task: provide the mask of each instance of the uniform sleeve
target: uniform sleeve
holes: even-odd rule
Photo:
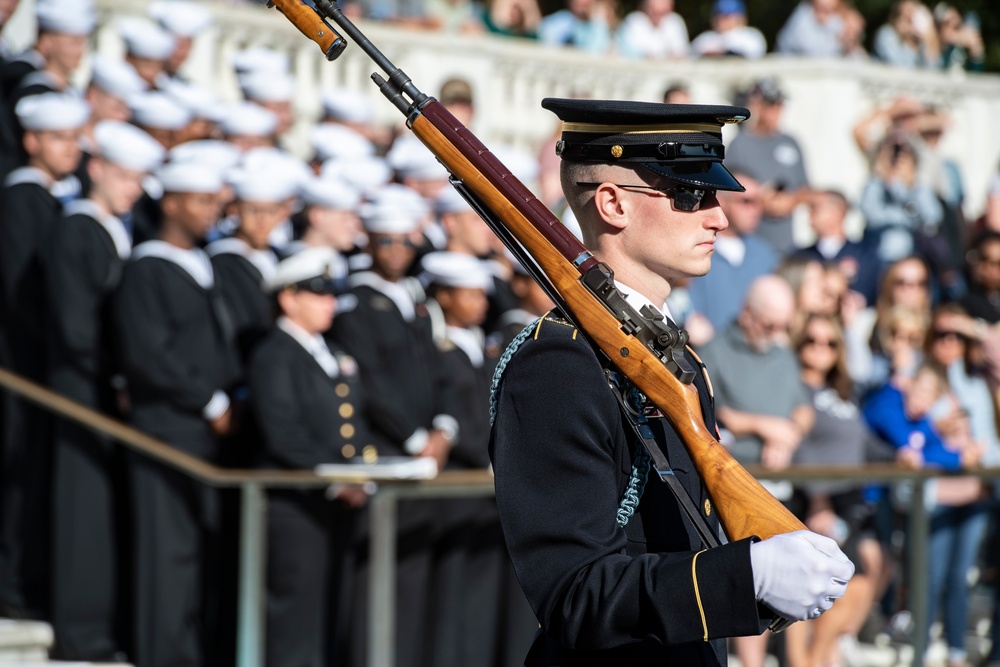
[[[31,262],[35,260],[37,255],[36,241],[33,231],[32,222],[37,215],[28,196],[23,196],[26,189],[14,187],[2,189],[0,196],[0,285],[3,291],[3,303],[8,313],[18,308],[18,296],[22,281]]]
[[[83,372],[92,376],[97,374],[101,336],[101,301],[103,297],[103,283],[98,264],[98,258],[93,256],[94,247],[93,239],[88,239],[83,224],[78,221],[72,221],[55,227],[51,244],[46,260],[46,285],[49,295],[54,332],[61,346],[69,353],[67,357]]]
[[[615,437],[623,437],[617,406],[606,388],[597,361],[585,344],[568,338],[527,342],[504,373],[491,449],[494,463],[497,502],[506,541],[518,579],[545,633],[569,649],[600,650],[653,638],[666,645],[760,632],[747,539],[704,552],[650,553],[634,557],[626,554],[627,538],[615,515],[620,498],[616,472],[621,466],[612,455]]]
[[[210,403],[221,388],[215,386],[196,365],[192,365],[171,332],[172,325],[169,319],[169,303],[164,291],[170,288],[169,284],[164,284],[138,263],[127,267],[121,286],[115,300],[114,315],[120,342],[121,365],[129,382],[158,392],[177,407],[200,414]]]
[[[249,371],[251,406],[261,430],[268,455],[286,467],[296,469],[311,469],[322,463],[331,463],[334,456],[340,458],[335,448],[329,447],[310,432],[302,415],[301,388],[296,385],[294,365],[275,354],[272,347],[265,343],[251,359]]]

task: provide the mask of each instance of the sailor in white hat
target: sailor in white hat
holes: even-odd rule
[[[142,192],[142,179],[160,164],[164,151],[160,144],[133,125],[113,120],[99,122],[94,130],[95,154],[87,165],[91,184],[89,197],[66,205],[63,219],[52,229],[45,279],[49,299],[50,387],[95,410],[112,413],[115,407],[108,382],[114,373],[110,305],[132,247],[131,233],[120,217],[129,211]],[[97,437],[66,422],[57,422],[54,443],[52,586],[52,624],[60,636],[58,654],[65,659],[102,661],[110,659],[121,650],[115,627],[122,621],[115,612],[115,592],[123,585],[116,559],[116,510],[126,500],[116,495],[115,457]]]
[[[273,147],[276,143],[276,134],[279,122],[278,117],[271,111],[251,102],[242,102],[227,106],[220,120],[220,128],[225,139],[245,151],[259,147]]]
[[[411,135],[404,135],[397,139],[392,148],[386,156],[387,161],[394,171],[398,181],[417,191],[424,198],[432,202],[447,184],[448,174],[446,169],[420,140]]]
[[[365,243],[358,212],[361,202],[361,194],[342,182],[323,178],[311,178],[300,187],[299,194],[303,207],[299,215],[303,229],[300,240],[305,246],[325,246],[333,248],[346,257],[357,254]]]
[[[59,223],[62,206],[57,195],[60,180],[72,174],[80,159],[79,134],[89,115],[87,104],[75,96],[59,93],[47,93],[22,99],[15,109],[25,130],[21,145],[26,156],[23,166],[8,174],[0,191],[0,209],[4,218],[0,230],[0,287],[3,291],[4,312],[0,313],[4,326],[11,370],[35,382],[46,383],[48,305],[42,268],[52,231]],[[50,493],[48,475],[32,474],[33,470],[48,470],[49,457],[39,458],[42,448],[28,445],[48,441],[50,418],[26,404],[19,404],[8,415],[8,437],[4,442],[5,477],[9,482],[0,487],[0,504],[12,508],[0,537],[0,547],[15,563],[48,557],[45,533],[49,526],[35,528],[41,508],[32,498]],[[6,604],[25,611],[34,610],[34,601],[27,596],[29,589],[16,584],[4,591]]]
[[[96,15],[90,2],[75,2],[71,0],[38,0],[35,7],[38,30],[37,39],[33,47],[11,61],[3,64],[0,70],[0,83],[3,87],[7,104],[13,109],[23,97],[49,92],[73,92],[71,80],[87,51],[88,39],[96,24]],[[16,146],[19,139],[19,130],[15,128],[12,134],[8,134],[8,145]]]
[[[366,198],[372,197],[391,181],[392,173],[384,158],[373,155],[366,157],[359,156],[352,158],[334,158],[324,162],[320,170],[320,176],[325,179],[338,180],[357,190]]]
[[[312,469],[321,464],[374,459],[379,453],[368,423],[365,388],[355,359],[323,338],[337,311],[335,253],[328,248],[309,248],[282,261],[267,288],[280,316],[255,351],[249,370],[251,406],[262,431],[262,466],[272,468]],[[269,496],[268,563],[266,663],[312,664],[328,650],[331,622],[347,588],[341,571],[333,567],[352,536],[344,528],[354,517],[348,512],[368,499],[361,487],[340,485],[327,489]]]
[[[178,139],[179,143],[209,139],[217,134],[220,116],[221,104],[217,97],[212,91],[177,78],[168,78],[162,82],[161,90],[175,102],[189,111],[192,117],[182,136]]]
[[[290,70],[290,58],[288,53],[262,47],[251,47],[234,53],[232,61],[233,68],[239,77],[257,71],[265,71],[280,74],[288,74]]]
[[[334,159],[352,160],[372,156],[376,154],[376,147],[368,138],[344,125],[329,123],[321,123],[313,128],[309,134],[309,139],[313,152],[312,164],[317,172],[326,161]]]
[[[166,63],[174,52],[176,41],[175,36],[148,19],[136,17],[125,17],[118,22],[118,33],[125,45],[126,59],[151,87],[157,87],[165,70]]]
[[[295,79],[287,74],[280,73],[263,70],[256,70],[239,77],[239,84],[246,100],[256,104],[274,113],[278,121],[275,131],[275,135],[282,136],[291,128],[293,121],[293,100],[295,89]]]
[[[117,356],[131,391],[130,424],[192,455],[214,461],[222,438],[233,431],[231,399],[228,392],[240,374],[227,316],[218,303],[216,278],[207,255],[198,247],[219,213],[217,192],[204,191],[221,187],[222,179],[215,169],[186,164],[175,170],[171,164],[158,174],[164,191],[160,204],[162,219],[158,237],[136,246],[125,270],[112,310],[118,337]],[[191,632],[192,624],[204,621],[201,603],[206,584],[219,575],[213,570],[206,570],[208,547],[215,538],[211,509],[215,500],[205,495],[204,489],[175,484],[174,474],[159,466],[134,465],[128,470],[134,483],[130,489],[129,505],[133,520],[133,538],[137,553],[134,585],[148,594],[137,597],[132,619],[138,629],[132,659],[138,664],[181,665],[204,653],[198,632]],[[190,555],[179,559],[177,553]]]
[[[113,120],[128,121],[131,117],[131,110],[128,102],[131,98],[148,90],[149,84],[139,76],[134,67],[126,61],[111,58],[102,54],[94,54],[91,65],[91,78],[84,97],[92,108],[92,124],[104,120]]]
[[[205,249],[211,258],[214,271],[219,276],[222,301],[227,304],[244,359],[248,359],[254,343],[270,328],[272,318],[272,305],[260,286],[273,276],[278,262],[278,252],[272,245],[272,236],[281,225],[290,226],[289,218],[291,202],[296,194],[296,184],[292,179],[284,178],[280,170],[257,166],[254,170],[242,172],[232,183],[236,197],[236,213],[232,235],[212,242]],[[284,233],[279,240],[285,242],[290,233]]]
[[[132,122],[144,130],[159,141],[168,151],[178,144],[187,133],[187,129],[193,118],[193,114],[186,108],[174,100],[171,96],[158,91],[144,93],[134,96],[129,100],[132,111]]]
[[[376,123],[374,106],[368,97],[357,90],[346,88],[337,88],[332,90],[324,91],[322,95],[323,123],[343,125],[363,135],[375,144],[383,152],[390,146],[393,140],[393,133],[390,127]]]
[[[148,15],[175,38],[174,49],[165,64],[164,71],[172,79],[177,79],[181,68],[189,56],[195,37],[209,28],[213,22],[212,14],[199,3],[183,0],[156,0],[149,5]]]

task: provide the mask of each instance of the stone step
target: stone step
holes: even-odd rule
[[[0,619],[0,665],[40,662],[44,663],[48,658],[49,650],[53,643],[53,632],[51,626],[47,623],[39,621]]]

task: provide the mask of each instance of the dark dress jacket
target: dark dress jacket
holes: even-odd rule
[[[85,200],[68,204],[66,215],[54,229],[45,262],[46,284],[51,315],[50,342],[50,382],[55,390],[93,407],[109,409],[110,383],[113,372],[114,344],[110,317],[112,297],[121,280],[125,259],[130,251],[130,243],[123,226],[119,228],[117,242],[97,218],[91,202]],[[108,225],[118,221],[110,218]]]
[[[282,329],[274,327],[260,343],[252,355],[249,373],[251,404],[262,434],[264,445],[260,462],[262,467],[274,468],[309,469],[325,463],[338,463],[361,455],[373,444],[365,418],[366,408],[358,369],[353,359],[335,348],[330,349],[339,365],[337,376],[331,377],[302,345]]]
[[[149,243],[163,244],[156,240],[140,246],[125,267],[121,287],[116,296],[113,315],[119,341],[119,360],[127,382],[132,405],[131,421],[138,428],[195,455],[211,459],[216,456],[216,439],[202,412],[216,392],[230,389],[237,376],[238,370],[231,325],[215,284],[200,284],[184,267],[169,258],[144,252]]]
[[[359,364],[373,430],[380,454],[407,455],[401,445],[419,428],[432,429],[434,416],[445,413],[443,398],[444,377],[432,334],[431,320],[425,304],[417,302],[414,319],[407,321],[389,297],[370,285],[359,284],[339,298],[338,313],[327,337],[352,356]]]
[[[220,284],[220,292],[232,318],[233,325],[242,361],[248,361],[254,347],[268,332],[274,320],[273,298],[265,292],[262,283],[265,273],[243,254],[251,251],[245,243],[234,238],[227,238],[209,245],[206,249]],[[276,266],[278,257],[272,253]]]
[[[507,545],[520,583],[539,621],[540,631],[526,661],[527,667],[595,665],[722,665],[726,663],[725,637],[760,633],[766,625],[755,598],[749,538],[703,552],[696,533],[667,487],[651,475],[636,511],[624,528],[615,519],[631,473],[636,450],[594,351],[577,331],[564,321],[548,315],[507,364],[500,386],[490,449],[496,477],[496,497]],[[662,418],[652,418],[649,424],[683,486],[714,528],[719,527],[707,495],[678,436]],[[716,428],[708,386],[700,375],[696,380],[707,425]]]

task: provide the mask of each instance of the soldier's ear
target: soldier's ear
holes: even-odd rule
[[[628,215],[630,207],[628,199],[628,192],[610,183],[603,183],[595,189],[593,204],[597,211],[599,217],[606,223],[617,229],[624,229],[628,222]]]

